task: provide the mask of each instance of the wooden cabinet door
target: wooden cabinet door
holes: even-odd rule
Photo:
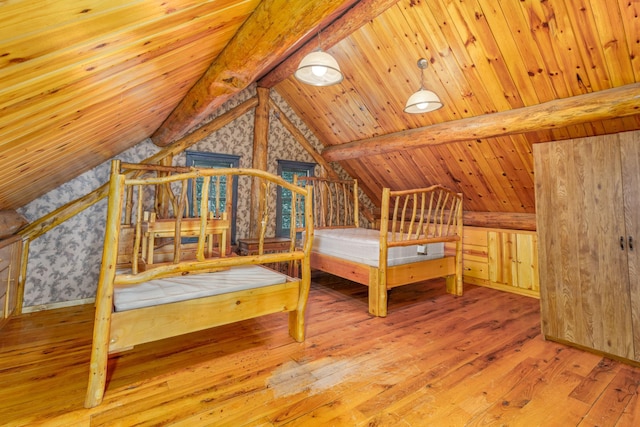
[[[534,292],[539,292],[539,287],[537,257],[537,239],[535,233],[531,233],[511,231],[496,231],[488,231],[488,256],[489,278],[490,282],[501,284]]]
[[[564,141],[534,145],[534,170],[536,182],[536,204],[539,247],[542,328],[546,337],[558,339],[630,359],[634,358],[628,267],[626,245],[619,239],[625,235],[623,188],[621,166],[620,145],[617,135]]]
[[[627,252],[629,267],[630,295],[634,338],[635,360],[640,360],[640,240],[640,132],[628,132],[620,135],[623,189],[625,208],[625,225],[627,244]]]

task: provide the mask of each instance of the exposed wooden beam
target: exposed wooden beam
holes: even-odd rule
[[[321,153],[327,161],[336,161],[422,147],[483,138],[488,138],[575,125],[593,121],[617,118],[640,114],[640,82],[620,87],[567,98],[559,99],[532,106],[437,124],[431,126],[412,129],[348,143],[328,147]]]
[[[297,42],[320,24],[325,18],[353,4],[356,0],[324,0],[320,1],[298,0],[263,0],[197,83],[190,90],[151,138],[157,146],[165,146],[179,138],[203,120],[228,99],[242,90],[275,65]]]
[[[463,222],[465,226],[509,229],[520,230],[536,231],[536,213],[493,212],[463,211]]]
[[[361,0],[347,12],[322,31],[322,49],[328,49],[361,27],[398,2],[398,0]],[[264,77],[258,81],[258,86],[271,88],[290,76],[296,69],[302,59],[309,53],[317,49],[318,45],[317,39],[313,38]]]

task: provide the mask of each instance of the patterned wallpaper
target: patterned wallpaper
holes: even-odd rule
[[[28,307],[93,298],[95,294],[101,256],[106,214],[106,200],[103,200],[53,229],[44,235],[31,242],[27,272],[24,306]],[[254,111],[250,111],[225,127],[213,133],[189,148],[190,150],[240,155],[240,167],[252,167],[252,155]],[[31,222],[43,216],[68,202],[83,196],[108,181],[110,162],[107,162],[65,184],[18,210],[23,215]],[[289,134],[272,112],[270,119],[268,163],[268,171],[276,174],[278,159],[313,162],[312,158]],[[250,182],[239,182],[237,238],[247,237],[248,231]],[[322,147],[313,134],[292,111],[276,91],[271,91],[271,97],[305,136],[319,151]],[[127,162],[138,162],[156,153],[159,149],[148,139],[116,157]],[[255,86],[251,86],[223,105],[219,112],[223,113],[255,95]],[[174,165],[185,165],[185,154],[174,157]],[[275,219],[273,218],[266,234],[274,235]],[[275,193],[270,199],[275,213]],[[344,176],[344,171],[338,172]]]

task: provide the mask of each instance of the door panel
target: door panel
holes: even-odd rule
[[[629,276],[627,264],[626,247],[621,249],[619,238],[625,234],[620,148],[617,136],[609,136],[534,145],[536,185],[536,203],[540,249],[540,267],[542,322],[545,335],[627,358],[633,358],[631,311],[629,300]]]
[[[637,246],[640,242],[640,132],[627,132],[620,135],[623,189],[625,209],[625,226],[627,242],[627,255],[629,264],[630,296],[634,337],[635,360],[640,360],[640,246]]]

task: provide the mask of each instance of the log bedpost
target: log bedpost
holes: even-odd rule
[[[378,269],[370,268],[369,291],[369,313],[375,316],[386,317],[387,313],[387,283],[386,279],[388,247],[388,232],[390,209],[390,188],[383,188],[382,197],[380,233],[379,260]]]
[[[88,387],[84,406],[89,409],[101,403],[104,394],[106,382],[107,363],[109,350],[109,334],[113,301],[113,285],[117,261],[117,249],[119,242],[119,229],[121,221],[125,176],[120,173],[120,160],[113,160],[111,170],[111,176],[108,197],[113,201],[109,204],[105,234],[105,241],[102,258],[102,265],[107,268],[101,268],[98,283],[96,298],[96,306],[90,365],[90,373]]]

